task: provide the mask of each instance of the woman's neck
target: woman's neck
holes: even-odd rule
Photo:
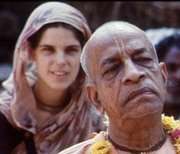
[[[56,111],[61,110],[67,105],[70,99],[70,95],[69,98],[67,95],[69,94],[65,91],[55,90],[48,88],[50,87],[45,86],[44,87],[41,83],[37,82],[34,87],[34,92],[36,100],[37,106],[38,107],[41,109],[49,111],[54,110]]]
[[[120,147],[126,147],[131,150],[138,151],[148,151],[155,146],[162,143],[165,139],[166,136],[162,125],[160,115],[150,115],[148,116],[136,119],[128,119],[120,124],[116,123],[110,121],[110,125],[108,131],[110,139]]]

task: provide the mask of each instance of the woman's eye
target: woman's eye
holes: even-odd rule
[[[53,49],[47,48],[42,48],[41,51],[45,54],[51,54],[55,51]]]
[[[70,55],[75,54],[80,52],[80,48],[72,47],[70,47],[66,49],[66,53]]]
[[[69,50],[68,53],[70,54],[77,53],[79,51],[75,49],[76,50]]]

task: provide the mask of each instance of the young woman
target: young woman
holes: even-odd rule
[[[84,140],[93,132],[103,130],[105,125],[101,122],[102,115],[87,101],[84,89],[85,75],[80,66],[80,58],[81,50],[85,42],[89,37],[91,33],[85,18],[78,10],[66,4],[58,2],[48,2],[41,5],[32,12],[17,42],[15,49],[13,65],[13,71],[8,80],[3,83],[5,89],[0,98],[0,149],[1,153],[6,154],[10,153],[17,154],[33,153],[44,154],[54,154],[69,146]]]

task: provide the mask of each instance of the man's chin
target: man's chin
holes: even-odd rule
[[[163,105],[159,104],[160,105],[146,105],[138,107],[133,111],[135,112],[131,112],[130,115],[134,118],[141,118],[147,116],[151,116],[157,114],[161,114],[163,110]]]

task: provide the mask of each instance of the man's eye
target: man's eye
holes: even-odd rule
[[[115,65],[114,65],[107,69],[103,72],[103,76],[108,79],[112,78],[112,77],[116,76],[119,71],[119,67],[121,67],[117,64]]]
[[[141,65],[146,65],[150,66],[152,63],[152,59],[147,57],[143,57],[145,58],[138,58],[134,59],[135,62]]]

